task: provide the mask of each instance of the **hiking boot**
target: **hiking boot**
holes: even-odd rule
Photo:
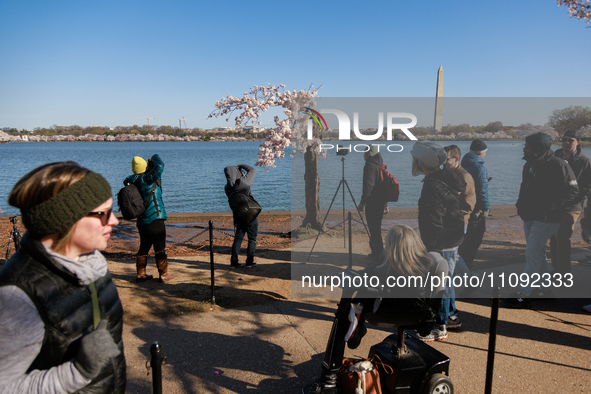
[[[450,316],[447,322],[446,327],[447,330],[452,329],[458,329],[462,327],[462,323],[458,315],[455,316]]]
[[[524,294],[518,291],[518,292],[511,294],[509,298],[504,299],[502,303],[504,307],[515,308],[525,308],[529,306],[531,302],[531,300],[527,298],[524,297]]]
[[[438,340],[439,341],[447,339],[448,335],[447,333],[446,326],[444,325],[435,325],[428,336],[422,336],[417,333],[416,335],[418,339],[424,342],[430,342]]]
[[[144,256],[137,256],[136,259],[136,265],[137,271],[136,282],[141,282],[152,279],[154,277],[151,275],[147,275],[146,272],[147,260],[148,256]]]
[[[168,264],[167,255],[163,253],[156,256],[156,263],[159,274],[159,281],[162,282],[169,280],[174,278],[174,276],[168,273]]]

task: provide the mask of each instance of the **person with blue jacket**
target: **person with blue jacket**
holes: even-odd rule
[[[147,204],[145,212],[137,218],[137,225],[140,237],[140,246],[136,258],[137,276],[135,281],[139,282],[152,279],[153,275],[147,275],[146,270],[148,254],[152,246],[154,246],[155,258],[160,281],[172,279],[173,275],[168,274],[168,263],[165,251],[166,245],[166,230],[164,222],[167,217],[162,197],[161,178],[164,167],[164,163],[158,154],[154,154],[147,162],[139,156],[135,156],[132,161],[132,167],[133,175],[128,176],[124,181],[125,185],[132,183],[137,186],[143,199]]]
[[[489,178],[487,169],[484,166],[484,158],[487,153],[487,144],[478,138],[471,143],[470,150],[463,158],[460,165],[473,176],[476,195],[476,203],[470,216],[463,243],[459,249],[459,254],[470,269],[480,246],[486,229],[486,221],[491,207],[489,202],[488,193],[488,188]]]

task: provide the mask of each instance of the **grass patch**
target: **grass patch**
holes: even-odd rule
[[[312,229],[313,228],[308,229],[304,227],[299,227],[294,230],[291,233],[292,238],[297,239],[302,239],[316,237],[318,234],[318,230]]]

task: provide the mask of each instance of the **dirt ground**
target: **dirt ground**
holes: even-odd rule
[[[229,269],[230,249],[233,239],[232,217],[228,214],[172,214],[167,222],[167,252],[169,259],[169,271],[176,277],[164,285],[155,280],[135,284],[135,253],[140,245],[135,222],[123,220],[114,230],[108,249],[104,253],[107,259],[124,307],[126,321],[135,323],[155,318],[203,312],[214,312],[219,309],[261,304],[291,298],[290,276],[291,244],[290,230],[297,225],[302,216],[294,215],[294,223],[289,212],[264,212],[259,218],[259,231],[256,255],[271,260],[276,263],[254,268]],[[499,206],[492,209],[487,225],[487,232],[475,262],[475,268],[496,266],[502,264],[523,262],[525,244],[521,220],[516,216],[514,206]],[[416,209],[403,209],[394,209],[384,217],[383,229],[396,223],[405,223],[416,229]],[[4,234],[0,243],[0,256],[4,256],[11,226],[6,215],[0,215],[0,234]],[[578,226],[572,241],[573,253],[589,250],[580,237],[580,230]],[[148,273],[158,277],[153,255],[148,259]],[[214,287],[215,305],[212,304],[211,263],[212,257],[214,261]],[[209,243],[209,220],[213,223],[213,255]],[[241,263],[245,258],[245,249],[241,250]],[[25,229],[19,220],[18,226],[24,234]],[[326,222],[339,219],[340,213]],[[241,247],[246,248],[246,237]]]

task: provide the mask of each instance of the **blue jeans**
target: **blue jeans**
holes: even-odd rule
[[[442,257],[445,258],[448,263],[449,268],[448,275],[452,280],[450,284],[446,282],[445,290],[442,299],[441,306],[437,315],[437,324],[442,325],[446,324],[449,317],[459,315],[455,306],[455,289],[453,285],[453,275],[458,258],[459,257],[457,248],[452,251],[446,251],[442,252]]]
[[[255,219],[252,223],[248,224],[236,224],[236,230],[234,240],[232,247],[231,262],[233,264],[238,264],[238,257],[240,250],[241,244],[246,233],[248,237],[247,255],[246,264],[252,264],[254,261],[254,255],[256,247],[257,236],[258,228],[258,219]]]
[[[526,264],[523,272],[528,275],[531,281],[531,275],[535,273],[543,274],[549,272],[546,255],[546,244],[551,237],[556,233],[559,227],[560,223],[550,223],[539,221],[524,221],[524,230],[526,242],[526,250],[525,252]],[[531,295],[531,288],[520,286],[519,290],[526,296]]]
[[[459,253],[459,248],[458,251],[458,256],[457,263],[455,269],[455,273],[459,275],[457,276],[463,276],[465,273],[469,276],[475,275],[474,274],[467,266],[464,260],[460,254]],[[464,225],[464,234],[466,234],[467,229],[468,225]]]

